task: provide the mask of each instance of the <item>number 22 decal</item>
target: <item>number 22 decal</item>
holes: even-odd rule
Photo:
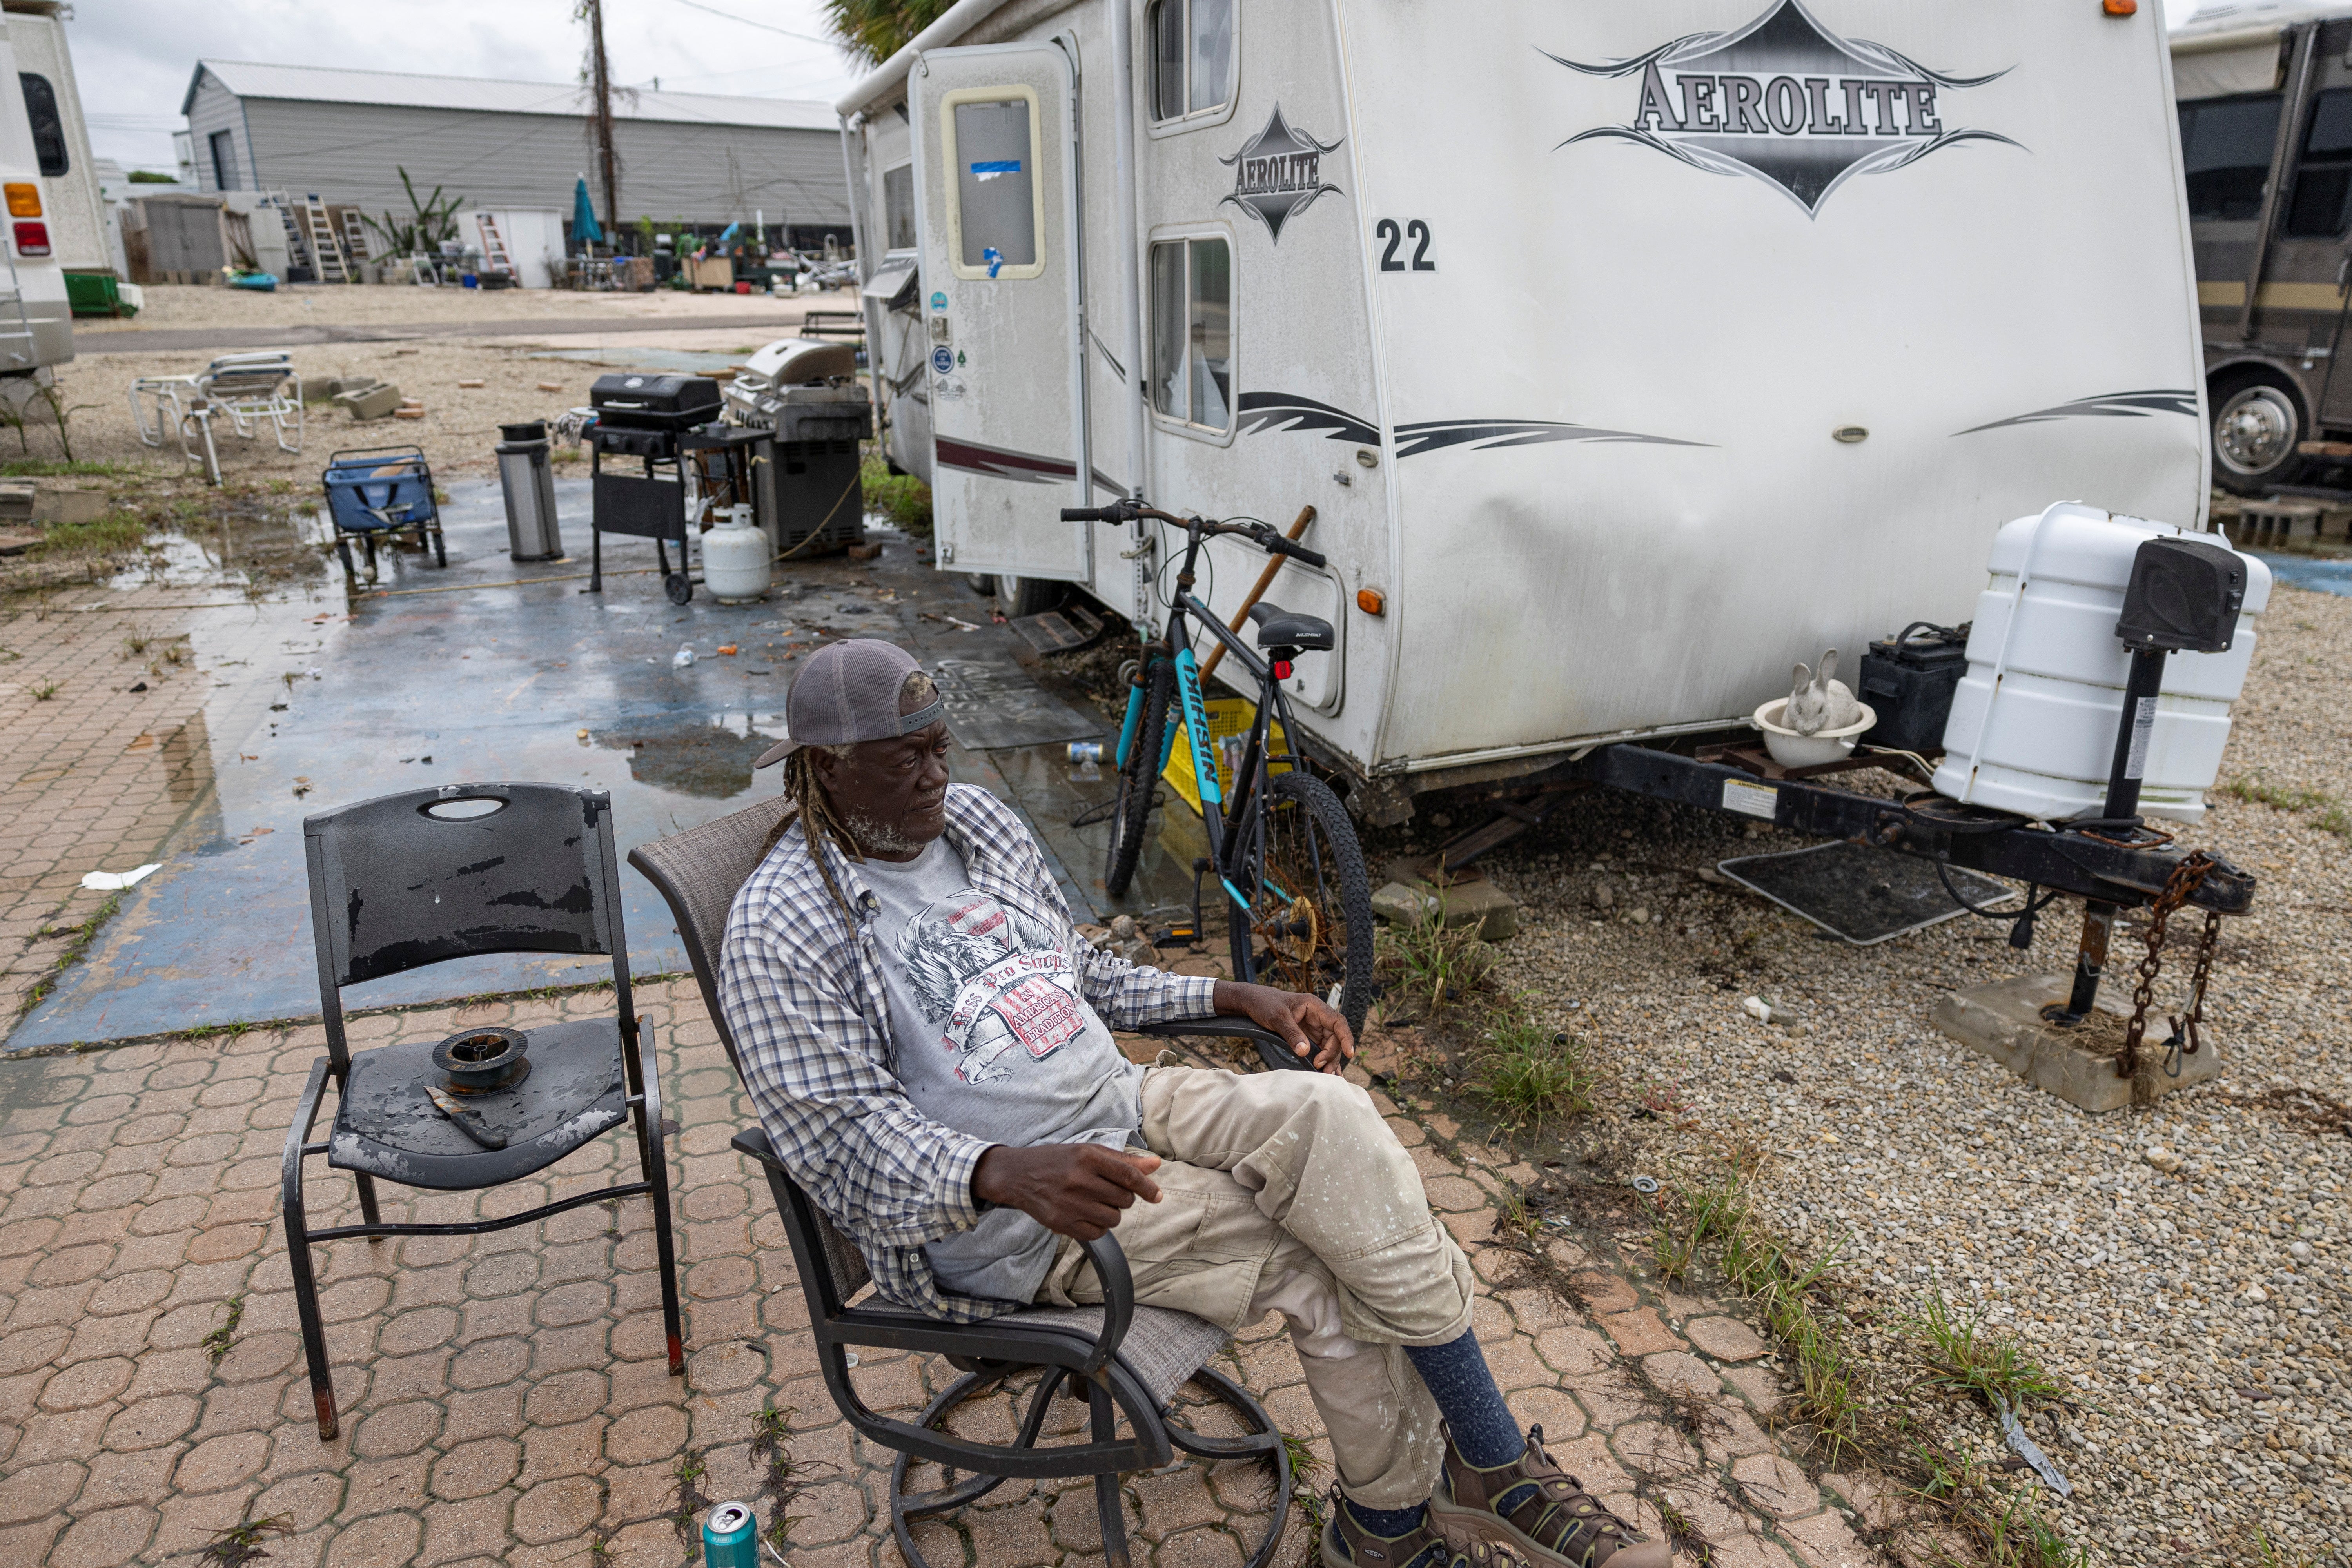
[[[1401,231],[1397,220],[1384,218],[1376,223],[1375,237],[1388,241],[1379,262],[1381,271],[1433,271],[1437,269],[1435,262],[1428,258],[1431,238],[1431,229],[1423,220],[1408,220]],[[1407,239],[1417,240],[1409,266],[1398,257],[1400,247]]]

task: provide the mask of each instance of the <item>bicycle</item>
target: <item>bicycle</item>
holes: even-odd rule
[[[1234,977],[1324,994],[1359,1032],[1373,999],[1373,921],[1361,848],[1342,805],[1329,787],[1309,774],[1298,754],[1271,749],[1276,722],[1286,739],[1298,732],[1281,684],[1302,651],[1331,651],[1337,639],[1329,623],[1262,602],[1250,609],[1260,648],[1253,650],[1192,593],[1200,552],[1213,536],[1244,537],[1269,553],[1321,568],[1326,558],[1259,521],[1182,518],[1128,500],[1099,508],[1062,510],[1062,520],[1123,524],[1146,518],[1185,530],[1187,542],[1166,627],[1135,665],[1116,755],[1118,778],[1104,883],[1114,898],[1126,892],[1132,880],[1160,777],[1174,751],[1171,710],[1181,707],[1211,853],[1194,862],[1193,932],[1201,932],[1202,879],[1211,873],[1235,907],[1227,923]],[[1221,787],[1189,620],[1210,631],[1257,683],[1258,698],[1228,800]],[[1268,1066],[1302,1066],[1275,1054]]]

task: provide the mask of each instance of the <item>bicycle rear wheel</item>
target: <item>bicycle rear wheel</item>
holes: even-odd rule
[[[1245,921],[1228,899],[1232,947],[1237,973],[1253,973],[1262,983],[1328,998],[1338,986],[1337,1006],[1353,1031],[1360,1032],[1373,999],[1374,923],[1361,849],[1342,804],[1322,782],[1297,770],[1271,775],[1265,807],[1265,869]]]
[[[1105,888],[1111,897],[1123,897],[1130,884],[1139,860],[1150,812],[1156,795],[1168,713],[1171,704],[1175,679],[1173,665],[1167,658],[1151,658],[1142,690],[1143,706],[1133,742],[1120,771],[1118,797],[1111,819],[1111,834],[1106,856]]]

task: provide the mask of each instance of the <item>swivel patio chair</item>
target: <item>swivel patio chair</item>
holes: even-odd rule
[[[488,783],[408,791],[314,814],[304,821],[312,925],[329,1055],[314,1060],[283,1154],[283,1212],[298,1315],[322,1440],[337,1436],[337,1414],[310,1247],[327,1241],[406,1235],[474,1236],[521,1226],[591,1204],[646,1194],[652,1203],[669,1373],[682,1374],[684,1359],[666,1150],[652,1028],[634,1014],[608,794],[546,784]],[[616,1015],[562,1021],[522,1031],[490,1028],[352,1053],[346,1043],[341,988],[462,957],[513,952],[611,955]],[[438,1192],[486,1189],[533,1175],[626,1121],[632,1122],[641,1175],[512,1215],[463,1222],[385,1223],[378,1210],[377,1178]],[[362,1224],[312,1228],[306,1220],[302,1162],[316,1154],[354,1176]],[[331,1080],[338,1097],[328,1138],[310,1141]]]
[[[184,458],[202,467],[209,485],[222,483],[214,430],[215,417],[224,418],[237,437],[251,441],[268,423],[281,451],[299,453],[303,437],[305,412],[300,380],[286,353],[277,352],[225,355],[213,361],[203,372],[189,375],[137,377],[131,386],[130,401],[140,439],[148,447],[161,447],[167,435],[176,436]]]
[[[1167,1465],[1175,1450],[1210,1459],[1255,1459],[1269,1466],[1274,1485],[1271,1521],[1244,1568],[1264,1568],[1283,1539],[1294,1483],[1282,1434],[1247,1391],[1205,1363],[1228,1338],[1221,1328],[1187,1312],[1135,1304],[1129,1272],[1114,1234],[1085,1245],[1106,1296],[1102,1308],[1026,1309],[973,1324],[950,1324],[873,1298],[851,1306],[871,1278],[857,1248],[813,1203],[775,1156],[764,1130],[754,1127],[731,1141],[762,1170],[788,1236],[827,1389],[837,1408],[860,1434],[896,1453],[888,1500],[894,1538],[909,1568],[930,1568],[910,1532],[911,1523],[959,1510],[1008,1480],[1093,1477],[1106,1562],[1113,1568],[1130,1565],[1118,1476]],[[740,1073],[740,1055],[717,995],[720,944],[732,899],[758,865],[770,833],[793,808],[777,797],[632,850],[628,859],[667,900],[720,1041]],[[964,1374],[933,1398],[912,1424],[871,1410],[850,1382],[848,1348],[859,1345],[938,1353]],[[1013,1442],[983,1444],[953,1435],[945,1426],[957,1406],[1033,1368],[1042,1373]],[[1189,1381],[1237,1415],[1244,1436],[1208,1436],[1170,1418],[1176,1391]],[[1066,1384],[1087,1399],[1090,1437],[1081,1444],[1038,1445],[1055,1393]],[[1141,1031],[1164,1037],[1208,1034],[1253,1038],[1263,1055],[1279,1043],[1244,1022],[1225,1018],[1175,1021]],[[930,1461],[947,1468],[943,1486],[911,1495],[906,1490],[911,1461]]]

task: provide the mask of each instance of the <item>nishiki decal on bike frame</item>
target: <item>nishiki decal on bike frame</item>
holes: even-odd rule
[[[1340,147],[1344,139],[1324,145],[1308,133],[1289,126],[1277,102],[1265,128],[1233,156],[1220,158],[1220,163],[1235,169],[1235,187],[1218,203],[1240,205],[1265,223],[1271,240],[1278,243],[1283,226],[1325,194],[1339,194],[1339,189],[1322,178],[1322,159]]]
[[[1558,64],[1588,76],[1639,79],[1631,124],[1601,126],[1570,136],[1560,146],[1598,139],[1628,140],[1712,174],[1757,176],[1780,189],[1811,215],[1849,178],[1902,169],[1932,153],[1969,141],[2023,145],[1996,132],[1945,125],[1939,93],[1984,86],[2014,67],[1968,78],[1933,70],[1879,43],[1840,37],[1815,20],[1799,0],[1779,0],[1742,29],[1686,35],[1633,58],[1586,64],[1541,50]]]

